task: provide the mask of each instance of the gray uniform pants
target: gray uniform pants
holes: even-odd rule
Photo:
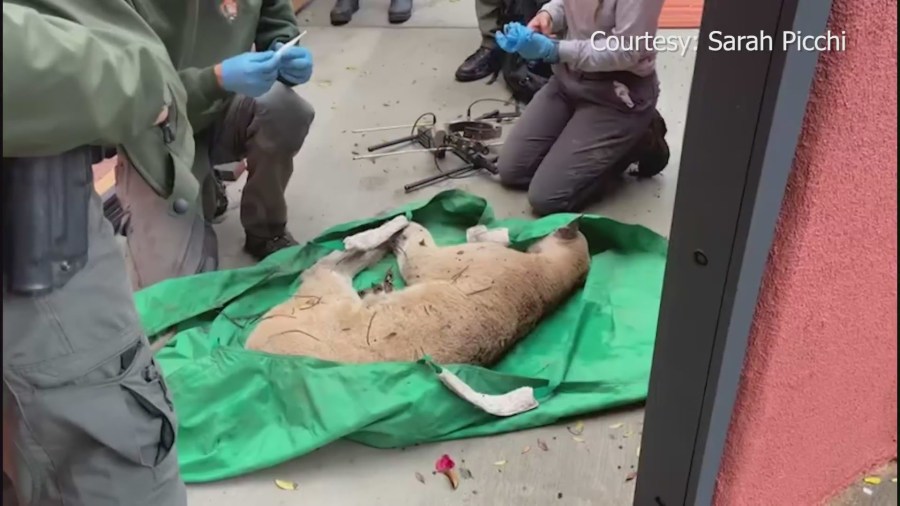
[[[12,475],[22,506],[186,506],[186,489],[180,478],[175,446],[177,425],[170,397],[141,329],[126,276],[125,263],[109,222],[103,217],[100,199],[94,194],[89,213],[89,256],[86,266],[63,287],[46,296],[32,298],[3,293],[3,421],[13,448],[4,447],[4,453],[12,451]]]
[[[482,46],[490,48],[496,47],[496,42],[494,37],[494,33],[498,28],[499,17],[503,6],[503,0],[475,0],[475,7],[478,24],[479,29],[482,35]]]
[[[655,110],[659,87],[656,76],[640,77],[627,72],[593,73],[589,74],[570,71],[558,65],[554,74],[546,85],[538,91],[512,129],[501,150],[497,165],[501,182],[507,187],[527,189],[529,201],[534,211],[540,215],[564,212],[577,212],[600,197],[628,167],[632,161],[629,156],[648,129]]]
[[[230,102],[221,118],[207,131],[199,134],[208,136],[212,164],[222,164],[246,159],[248,176],[242,195],[240,214],[242,225],[248,235],[265,238],[284,234],[287,218],[287,208],[284,192],[293,171],[293,159],[302,147],[314,118],[314,111],[311,105],[285,85],[277,82],[269,92],[256,99],[237,95]],[[140,289],[166,279],[194,274],[200,271],[207,260],[204,245],[205,217],[199,214],[176,216],[169,213],[167,205],[121,156],[116,173],[116,190],[129,224],[126,232],[134,289]],[[203,192],[204,207],[208,210],[214,207],[211,170]]]

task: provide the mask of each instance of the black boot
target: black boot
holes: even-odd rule
[[[670,150],[665,138],[667,131],[667,127],[665,121],[656,109],[649,128],[643,139],[639,143],[640,148],[637,154],[636,160],[638,165],[634,174],[639,178],[647,178],[652,177],[662,172],[669,162],[670,154]]]
[[[259,261],[276,252],[289,247],[295,246],[298,244],[289,233],[286,232],[272,237],[259,237],[247,234],[244,247],[244,251]]]
[[[501,60],[500,56],[501,52],[497,49],[482,46],[472,54],[460,65],[455,74],[456,80],[460,82],[469,82],[482,79],[494,73],[499,69]]]
[[[215,208],[213,216],[210,220],[213,223],[221,223],[225,219],[224,215],[228,209],[229,203],[224,183],[218,173],[214,171],[215,193]]]
[[[413,1],[411,0],[391,0],[388,15],[389,22],[395,24],[403,23],[410,19]]]
[[[359,9],[359,0],[337,0],[333,8],[330,13],[331,25],[338,26],[346,24],[351,21],[352,17]]]

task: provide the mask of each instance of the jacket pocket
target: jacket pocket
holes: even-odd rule
[[[138,139],[123,146],[123,151],[133,167],[156,193],[166,199],[172,194],[176,171],[190,171],[193,164],[193,141],[185,113],[179,106],[175,91],[169,85],[165,104],[168,110],[168,116],[164,122],[151,128]]]

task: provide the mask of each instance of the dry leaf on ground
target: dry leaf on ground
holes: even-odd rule
[[[873,477],[865,477],[863,481],[868,484],[873,485],[877,485],[881,484],[882,480],[880,477],[876,477],[872,476]]]
[[[537,443],[538,447],[543,451],[548,451],[549,449],[547,445],[543,440],[539,439],[538,438]]]
[[[629,482],[635,479],[637,475],[637,473],[635,472],[631,472],[626,475],[625,481],[628,482]]]
[[[608,427],[613,430],[621,428],[624,424],[620,422],[620,423],[613,424]]]
[[[424,476],[420,473],[419,472],[415,472],[415,477],[417,481],[424,484],[425,482]]]
[[[284,480],[280,480],[276,479],[275,484],[279,489],[286,490],[295,490],[298,488],[298,484],[294,482]]]
[[[576,442],[580,443],[584,443],[585,441],[585,439],[574,435],[572,439]]]
[[[572,434],[576,436],[580,435],[583,433],[584,429],[584,423],[580,421],[578,421],[574,426],[570,426],[566,429]]]
[[[525,446],[522,451],[521,453],[524,454],[528,453],[531,449],[531,447],[529,446]]]
[[[496,466],[502,466],[506,465],[507,461],[505,460],[495,461],[494,464]]]
[[[459,473],[462,479],[473,479],[473,475],[469,469],[460,467],[459,469]]]

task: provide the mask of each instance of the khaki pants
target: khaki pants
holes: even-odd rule
[[[482,35],[482,46],[492,48],[496,47],[496,42],[494,37],[494,33],[498,28],[500,14],[503,8],[503,0],[475,0],[475,6],[479,29]]]
[[[64,286],[42,297],[24,297],[5,292],[3,296],[3,374],[4,468],[13,480],[22,506],[186,506],[186,490],[179,474],[176,444],[177,423],[166,385],[153,358],[136,314],[123,259],[109,223],[103,216],[100,199],[95,193],[90,204],[88,263]]]
[[[238,95],[233,98],[219,121],[207,131],[198,133],[210,142],[197,144],[210,146],[210,157],[213,164],[222,164],[246,159],[248,178],[242,194],[240,209],[241,221],[246,234],[266,239],[284,233],[287,219],[287,206],[284,193],[293,171],[293,159],[302,147],[314,118],[314,108],[290,88],[277,82],[269,92],[257,99]],[[154,192],[124,158],[120,157],[116,172],[116,192],[126,214],[128,255],[132,264],[133,286],[137,290],[164,280],[202,272],[216,254],[214,235],[201,212],[179,216],[171,215],[165,201]],[[214,207],[212,170],[204,183],[202,196],[207,213]]]

